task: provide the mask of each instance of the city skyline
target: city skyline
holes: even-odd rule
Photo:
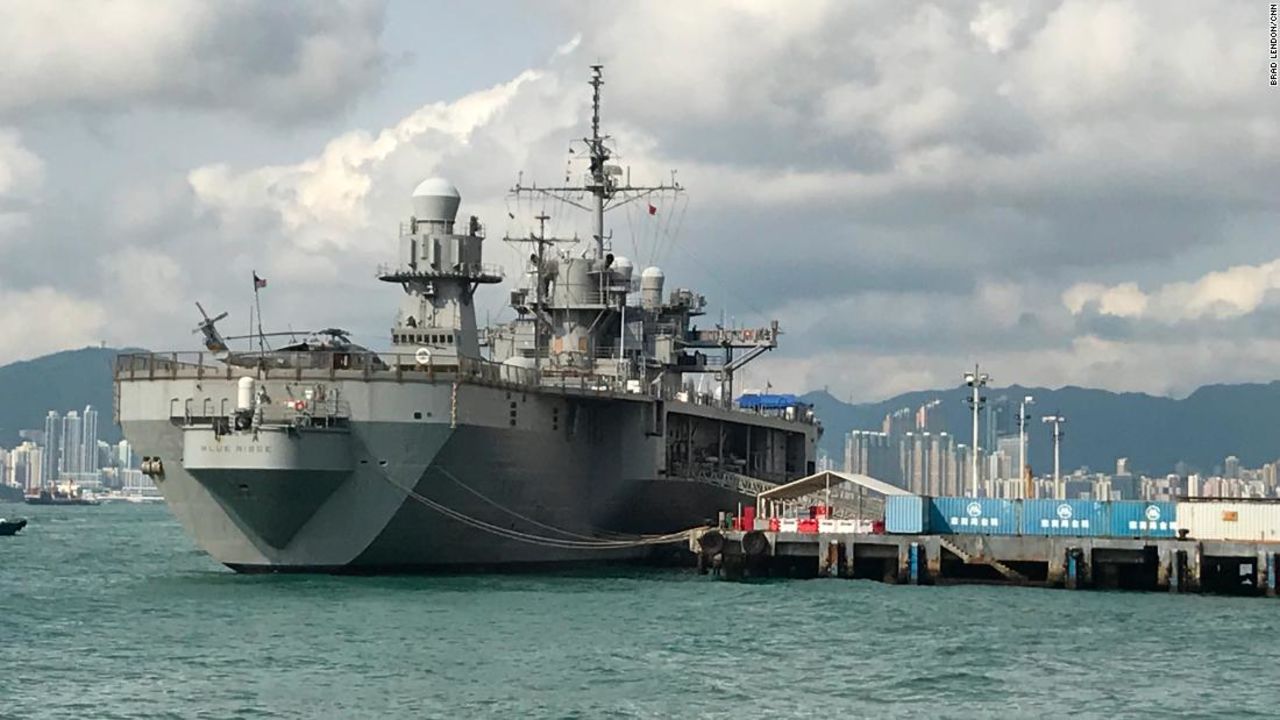
[[[126,439],[111,444],[99,439],[98,411],[90,404],[78,410],[68,410],[64,414],[52,409],[46,412],[43,430],[22,430],[23,440],[11,449],[0,446],[0,482],[21,489],[29,494],[52,487],[72,486],[84,490],[118,490],[141,491],[154,488],[138,469],[131,446]]]
[[[980,410],[982,419],[978,458],[980,496],[1008,498],[1119,499],[1168,500],[1179,497],[1280,498],[1280,458],[1255,468],[1244,468],[1236,455],[1228,454],[1210,471],[1198,472],[1180,462],[1172,473],[1150,475],[1130,472],[1128,455],[1115,457],[1115,473],[1099,472],[1084,464],[1064,471],[1056,483],[1052,472],[1017,467],[1022,443],[1052,443],[1057,428],[1023,437],[1010,427],[1007,394]],[[963,442],[943,428],[937,411],[943,400],[934,398],[914,408],[906,407],[887,412],[877,430],[855,429],[845,433],[841,470],[875,477],[920,495],[971,495],[970,463],[973,444]],[[1060,420],[1059,414],[1044,414],[1038,420]],[[1000,410],[999,401],[1005,401],[1005,410]]]

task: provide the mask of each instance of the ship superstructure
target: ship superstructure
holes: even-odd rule
[[[585,139],[589,168],[580,187],[516,186],[515,193],[588,195],[594,233],[584,250],[539,231],[515,240],[532,248],[510,301],[516,320],[484,329],[476,325],[475,294],[504,278],[502,269],[483,263],[484,227],[474,215],[459,223],[460,192],[444,179],[428,179],[414,189],[396,263],[378,269],[378,278],[404,290],[386,353],[357,346],[335,328],[279,349],[232,353],[210,317],[200,324],[210,353],[121,355],[116,367],[117,417],[169,505],[196,541],[217,560],[237,570],[404,570],[641,558],[672,537],[771,486],[813,472],[819,425],[803,404],[772,410],[742,410],[732,404],[734,371],[778,344],[778,323],[756,328],[696,327],[707,301],[689,289],[666,293],[664,273],[654,266],[637,273],[631,261],[613,253],[604,218],[608,209],[679,185],[630,186],[600,130],[601,67],[593,67],[591,135]],[[699,393],[694,375],[714,377],[717,389]]]

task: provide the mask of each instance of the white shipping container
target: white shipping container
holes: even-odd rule
[[[780,531],[785,532],[798,532],[798,519],[794,518],[780,518]]]
[[[1216,501],[1200,502],[1178,502],[1176,506],[1177,519],[1175,524],[1179,530],[1187,530],[1188,537],[1196,539],[1280,542],[1280,503]]]

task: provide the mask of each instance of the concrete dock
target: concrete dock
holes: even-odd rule
[[[988,583],[1081,589],[1087,588],[1240,594],[1276,597],[1279,543],[1245,542],[1160,538],[1123,538],[1003,535],[905,535],[783,532],[706,529],[691,536],[690,549],[698,556],[699,568],[729,580],[756,577],[826,577],[861,578],[909,584]]]

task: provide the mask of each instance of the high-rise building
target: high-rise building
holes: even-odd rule
[[[1228,455],[1224,461],[1224,477],[1231,479],[1238,479],[1240,476],[1240,463],[1238,457],[1233,455]]]
[[[56,411],[50,410],[47,414],[44,427],[45,441],[42,463],[42,475],[44,482],[49,483],[57,482],[60,472],[59,462],[61,458],[62,436],[62,419]]]
[[[982,449],[989,453],[994,451],[1000,436],[1009,434],[1009,420],[1011,415],[1016,415],[1016,408],[1011,414],[1008,395],[1001,395],[988,402],[984,410],[983,425],[983,432],[980,444]]]
[[[994,449],[1003,456],[998,473],[995,477],[1006,480],[1013,479],[1020,479],[1023,471],[1018,467],[1020,450],[1020,440],[1017,434],[998,436]]]
[[[60,457],[60,467],[59,478],[67,478],[72,479],[82,471],[83,463],[83,426],[81,418],[76,411],[69,411],[62,419]]]
[[[945,494],[945,487],[947,482],[946,473],[949,465],[947,458],[951,449],[951,437],[945,432],[925,436],[929,438],[929,456],[928,493],[935,496]]]
[[[862,474],[902,487],[902,472],[896,444],[890,442],[889,436],[881,432],[854,430],[846,437],[845,452],[845,468],[847,472]]]
[[[126,469],[133,468],[134,464],[132,448],[128,441],[121,439],[116,447],[116,461],[118,466]]]
[[[98,442],[98,412],[90,405],[85,405],[82,417],[82,430],[80,472],[88,474],[95,474],[99,469]]]
[[[42,448],[30,441],[26,441],[9,453],[9,465],[7,479],[7,483],[21,487],[30,492],[38,489],[42,483],[42,470],[44,466]]]
[[[941,403],[941,399],[934,399],[922,405],[916,410],[915,417],[915,430],[919,432],[938,432],[942,430],[942,420],[937,409]]]
[[[960,488],[960,463],[956,453],[956,438],[950,434],[942,433],[942,453],[944,465],[942,471],[942,495],[955,497],[963,494]]]

